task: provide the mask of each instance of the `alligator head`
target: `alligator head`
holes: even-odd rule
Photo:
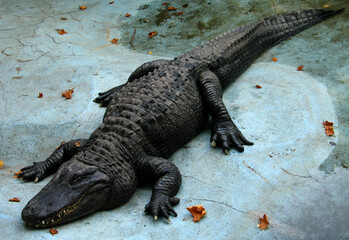
[[[29,226],[36,227],[48,227],[67,222],[91,213],[103,208],[107,205],[111,191],[111,181],[110,177],[101,171],[95,166],[91,166],[73,159],[61,166],[55,175],[47,185],[31,200],[28,203],[22,212],[22,218]]]

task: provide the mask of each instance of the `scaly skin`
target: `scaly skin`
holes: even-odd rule
[[[51,173],[58,171],[49,183],[27,205],[22,212],[22,218],[29,226],[42,227],[52,226],[69,221],[101,209],[110,209],[125,203],[133,194],[138,183],[153,182],[153,190],[150,202],[146,206],[144,210],[156,219],[160,216],[168,218],[170,214],[177,215],[173,207],[180,201],[175,196],[181,185],[181,174],[174,164],[166,160],[170,155],[202,131],[211,115],[213,124],[211,136],[211,144],[222,148],[226,154],[231,147],[241,152],[245,150],[243,145],[252,145],[237,128],[231,119],[222,100],[222,91],[246,69],[261,53],[281,41],[316,23],[336,14],[341,11],[306,10],[268,17],[259,21],[234,29],[199,47],[172,60],[158,60],[144,64],[132,73],[127,83],[100,94],[95,101],[107,107],[102,124],[87,140],[79,139],[66,143],[54,152],[47,160],[22,169],[19,179],[39,181]]]

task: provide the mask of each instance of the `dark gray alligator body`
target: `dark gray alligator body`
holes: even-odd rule
[[[22,217],[29,226],[44,227],[51,226],[69,221],[101,209],[111,209],[126,202],[131,197],[139,183],[149,182],[153,184],[153,191],[151,199],[145,210],[156,219],[160,216],[169,217],[169,213],[177,215],[173,207],[180,201],[175,196],[181,184],[181,176],[177,167],[166,159],[179,148],[197,135],[205,127],[210,115],[212,119],[211,145],[221,147],[227,153],[231,147],[243,152],[243,145],[252,145],[234,125],[222,101],[222,91],[235,79],[264,51],[288,37],[294,34],[341,11],[306,10],[271,17],[234,29],[199,47],[172,60],[158,60],[144,64],[132,73],[127,83],[101,94],[95,101],[107,106],[102,125],[92,133],[89,139],[80,139],[67,142],[53,153],[47,160],[22,169],[19,178],[38,181],[52,173],[57,172],[49,183],[23,208]]]

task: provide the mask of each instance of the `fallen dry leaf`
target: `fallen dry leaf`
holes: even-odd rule
[[[197,205],[195,206],[187,207],[187,209],[193,216],[193,221],[196,222],[200,220],[204,215],[206,215],[207,212],[206,212],[204,207],[201,205]]]
[[[148,54],[153,54],[153,52],[151,51],[149,51]]]
[[[57,32],[61,35],[67,34],[67,32],[63,29],[58,29]]]
[[[333,124],[333,122],[325,121],[323,121],[323,125],[325,129],[325,133],[329,136],[330,136],[334,135]]]
[[[0,170],[4,164],[2,160],[0,160]]]
[[[68,89],[67,91],[66,89],[64,93],[62,93],[62,97],[65,97],[67,99],[71,99],[72,97],[72,93],[74,93],[74,89]]]
[[[117,38],[113,38],[111,42],[112,44],[116,44],[117,43],[119,39]]]
[[[279,60],[275,57],[271,59],[273,60],[272,61],[276,62],[277,61]]]
[[[302,71],[304,67],[305,66],[301,65],[297,67],[298,72],[299,71]]]
[[[264,213],[263,218],[259,218],[260,224],[257,225],[257,227],[262,229],[263,230],[264,230],[268,227],[269,223],[268,218],[266,214],[265,215]]]
[[[177,10],[177,8],[173,7],[168,7],[168,10],[173,11]]]
[[[263,88],[259,85],[254,86],[259,89]]]
[[[88,7],[84,6],[80,6],[78,7],[82,10],[84,10]]]
[[[59,18],[62,20],[67,20],[67,18],[63,17]]]
[[[183,14],[183,12],[178,12],[176,15],[178,16]]]
[[[153,32],[148,33],[148,36],[151,38],[157,34],[157,31],[153,31]]]
[[[39,93],[38,98],[42,98],[43,96],[43,94],[41,93]]]
[[[57,229],[50,229],[49,232],[53,235],[58,234],[58,233]]]
[[[15,197],[8,200],[11,202],[20,202],[20,199],[19,199]]]
[[[126,12],[125,17],[130,17],[131,16],[128,12],[127,14]]]
[[[162,5],[169,5],[167,4],[169,3],[166,2],[162,3]]]
[[[186,8],[188,7],[188,4],[185,4],[181,7]]]
[[[112,1],[110,2],[108,3],[111,4],[112,4],[116,1]]]
[[[332,5],[328,4],[325,4],[321,7],[326,8],[328,8]]]

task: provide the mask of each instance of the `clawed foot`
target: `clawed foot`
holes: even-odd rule
[[[253,145],[253,142],[248,141],[243,135],[232,121],[226,121],[228,122],[214,123],[214,124],[211,135],[211,142],[213,147],[217,146],[222,147],[225,154],[229,153],[230,148],[234,148],[238,150],[238,151],[243,153],[244,149],[243,145]]]
[[[119,86],[118,86],[111,89],[105,92],[100,92],[98,97],[94,99],[94,102],[99,103],[102,105],[100,106],[106,107],[109,103],[115,94],[121,89],[124,84]]]
[[[40,161],[42,162],[34,162],[33,165],[28,166],[21,169],[19,174],[16,177],[22,180],[30,181],[34,180],[34,182],[36,182],[40,181],[45,178],[48,174],[47,169],[47,165],[45,161]]]
[[[159,216],[163,216],[164,217],[169,221],[170,221],[169,217],[169,213],[172,213],[176,218],[177,214],[173,207],[179,203],[180,199],[175,197],[160,196],[158,197],[152,198],[150,202],[146,205],[145,210],[146,213],[153,215],[155,220],[157,220]]]

